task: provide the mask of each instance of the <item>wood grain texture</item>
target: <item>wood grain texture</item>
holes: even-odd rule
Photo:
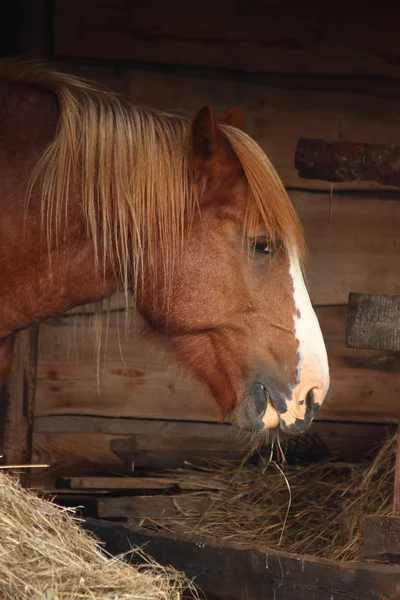
[[[393,562],[400,563],[400,516],[367,515],[362,519],[361,530],[363,542],[359,550],[359,558],[380,560],[383,561],[387,560]]]
[[[129,519],[131,525],[142,523],[146,520],[157,519],[164,519],[166,525],[169,518],[176,516],[177,508],[185,513],[192,511],[198,512],[206,509],[211,501],[196,497],[195,495],[179,495],[159,496],[128,496],[124,497],[99,499],[97,503],[98,511],[98,516],[103,519],[120,518],[124,518]]]
[[[81,415],[179,420],[216,421],[217,415],[213,400],[197,381],[182,372],[169,352],[159,350],[152,340],[138,337],[141,327],[138,320],[133,329],[128,346],[123,348],[124,364],[121,358],[118,338],[119,332],[116,314],[110,316],[106,359],[100,370],[100,388],[98,388],[96,365],[87,317],[77,317],[80,326],[86,329],[86,335],[74,342],[74,318],[66,317],[44,323],[40,330],[40,348],[38,358],[35,416],[64,415]],[[331,372],[331,390],[318,418],[325,420],[359,421],[384,423],[398,418],[399,381],[395,374],[399,369],[400,359],[396,353],[347,349],[344,344],[346,307],[322,307],[317,309],[328,350]]]
[[[362,563],[339,563],[303,555],[295,555],[262,547],[254,548],[226,542],[214,542],[195,536],[174,535],[152,532],[146,529],[132,528],[101,520],[86,521],[85,527],[105,542],[106,549],[113,554],[121,554],[135,546],[146,544],[146,551],[161,564],[171,565],[194,578],[206,596],[223,600],[340,600],[382,600],[386,598],[395,600],[400,579],[400,566]]]
[[[400,178],[398,170],[398,165],[400,158],[400,146],[389,146],[381,144],[366,144],[361,142],[333,141],[329,142],[316,139],[299,139],[295,154],[295,166],[301,178],[323,180],[333,182],[369,180],[378,182],[384,185],[389,185],[400,187]]]
[[[349,299],[346,333],[346,345],[351,348],[356,348],[378,350],[400,351],[400,295],[369,294],[351,293]]]
[[[46,469],[34,469],[31,478],[31,485],[37,488],[54,491],[58,480],[62,478],[95,476],[132,475],[132,468],[173,468],[182,467],[186,461],[196,463],[199,459],[210,460],[237,460],[243,457],[248,448],[243,437],[228,425],[133,419],[124,419],[101,417],[54,416],[36,418],[34,424],[33,447],[33,463],[51,465]],[[327,446],[332,455],[341,459],[361,460],[371,453],[382,440],[395,431],[395,426],[355,423],[319,421],[313,423],[309,433],[316,433]],[[130,445],[125,455],[114,450],[119,447]],[[134,438],[134,448],[131,442]]]
[[[310,255],[309,263],[306,274],[313,305],[347,304],[349,293],[354,292],[392,294],[400,293],[400,238],[398,231],[400,220],[400,202],[396,199],[381,199],[369,197],[359,198],[342,195],[332,195],[304,192],[292,192],[290,195],[304,229]]]
[[[103,476],[79,477],[64,478],[59,484],[59,488],[65,487],[69,489],[86,491],[95,490],[106,490],[110,491],[117,490],[167,490],[178,489],[192,491],[200,489],[221,490],[227,484],[210,477],[199,477],[181,477],[177,476],[143,477],[134,476],[126,477],[107,477]]]
[[[8,465],[30,464],[32,456],[32,429],[35,406],[36,368],[38,335],[38,327],[20,331],[16,336],[12,365],[1,394],[3,427],[2,452],[4,463]],[[23,485],[29,484],[30,470],[18,469],[20,480]]]
[[[59,478],[132,474],[132,468],[174,468],[183,466],[185,460],[214,459],[240,459],[247,447],[244,439],[228,425],[134,419],[125,419],[97,417],[56,416],[54,417],[36,417],[34,425],[33,446],[33,461],[37,464],[50,464],[49,469],[35,469],[31,482],[32,486],[44,489],[54,489]]]
[[[395,474],[394,480],[393,501],[393,515],[400,518],[400,425],[397,432],[397,447],[396,451]],[[400,423],[400,417],[399,420]],[[399,540],[400,543],[400,537]]]
[[[250,83],[233,77],[196,75],[189,71],[182,74],[142,70],[121,66],[114,67],[58,61],[57,66],[62,70],[97,81],[127,95],[135,104],[167,110],[179,110],[194,115],[203,104],[211,104],[219,115],[234,103],[244,107],[247,132],[256,139],[271,160],[287,188],[323,190],[330,191],[331,183],[300,178],[294,165],[294,157],[298,139],[305,138],[359,140],[366,143],[399,144],[400,136],[400,82],[365,82],[355,83],[353,79],[346,79],[339,82],[329,79],[322,81],[298,77],[293,80],[283,77],[259,83]],[[334,191],[378,190],[399,190],[374,182],[345,182],[334,184]]]
[[[151,0],[145,3],[104,1],[100,4],[95,0],[84,1],[70,0],[67,4],[61,0],[55,0],[55,54],[181,65],[189,65],[255,72],[277,72],[297,74],[301,73],[357,76],[362,75],[377,75],[383,77],[400,77],[398,54],[398,34],[397,25],[400,15],[397,3],[386,4],[384,10],[378,2],[364,8],[361,19],[358,7],[340,0],[331,6],[315,1],[289,4],[257,2],[248,3],[244,0],[235,0],[230,2],[206,0],[195,6],[183,0],[176,0],[166,3],[161,0]]]

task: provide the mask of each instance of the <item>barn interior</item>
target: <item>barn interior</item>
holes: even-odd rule
[[[62,506],[78,506],[87,528],[97,533],[111,552],[123,552],[132,544],[146,544],[157,561],[173,565],[197,578],[208,599],[321,600],[331,598],[395,599],[400,578],[400,464],[395,467],[396,431],[399,418],[400,368],[400,308],[400,264],[398,159],[400,154],[400,73],[398,23],[400,7],[393,2],[373,3],[363,8],[340,1],[333,5],[310,0],[304,3],[252,0],[185,2],[115,0],[17,0],[0,5],[0,58],[15,56],[43,61],[64,72],[93,80],[141,105],[193,114],[204,104],[211,104],[219,114],[234,104],[244,108],[248,132],[259,143],[280,175],[303,225],[310,256],[306,272],[310,296],[322,328],[330,364],[331,392],[306,436],[281,441],[294,470],[300,459],[308,465],[337,461],[349,479],[364,462],[368,470],[384,447],[389,449],[384,508],[363,525],[363,550],[344,563],[309,557],[299,544],[298,555],[278,547],[266,552],[255,537],[247,546],[230,532],[220,544],[210,534],[205,544],[171,518],[175,498],[189,493],[180,510],[192,515],[204,512],[204,494],[222,489],[244,459],[255,467],[268,458],[271,447],[259,447],[249,456],[249,447],[228,422],[220,424],[214,402],[199,382],[183,371],[172,354],[141,333],[145,325],[133,305],[120,307],[113,298],[100,317],[107,326],[107,341],[99,372],[91,331],[94,306],[80,307],[18,334],[12,370],[0,395],[2,463],[16,466],[22,485],[55,498]],[[359,162],[339,169],[332,148],[325,156],[325,164],[312,163],[315,142],[339,144],[344,157],[356,152]],[[361,145],[376,145],[389,160],[366,174],[363,161],[372,150]],[[373,329],[367,300],[384,315],[367,341],[359,320]],[[120,338],[125,310],[132,314],[129,339]],[[281,524],[291,518],[286,496],[279,517]],[[202,492],[200,507],[192,508],[193,492]],[[286,480],[280,479],[279,495],[286,493]],[[381,298],[392,297],[390,308]],[[329,511],[319,517],[329,521]]]

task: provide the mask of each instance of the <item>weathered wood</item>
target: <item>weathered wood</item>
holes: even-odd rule
[[[186,71],[182,74],[135,69],[122,66],[98,66],[97,62],[86,64],[59,62],[58,66],[68,72],[94,79],[129,96],[135,104],[170,110],[175,109],[186,111],[192,115],[204,104],[212,104],[218,114],[234,103],[244,107],[247,129],[265,151],[288,188],[322,190],[329,191],[332,183],[315,180],[304,180],[299,177],[294,164],[293,156],[298,140],[305,137],[320,139],[363,139],[366,143],[399,144],[400,136],[400,114],[398,108],[398,100],[400,96],[400,82],[363,82],[347,79],[339,83],[329,79],[322,83],[317,79],[291,78],[283,77],[256,83],[247,83],[232,77],[200,75]],[[376,182],[362,181],[336,183],[334,189],[336,194],[343,191],[397,189],[384,187]],[[381,93],[380,86],[385,88]]]
[[[113,554],[125,553],[133,547],[145,545],[145,551],[161,564],[170,565],[185,572],[189,577],[195,577],[196,584],[203,590],[206,597],[208,593],[217,595],[222,600],[336,600],[377,600],[386,597],[395,600],[400,578],[400,566],[362,563],[339,563],[307,556],[290,554],[261,547],[253,548],[226,542],[214,542],[194,536],[172,535],[141,529],[132,529],[105,521],[88,520],[84,526],[105,542],[106,549]]]
[[[396,3],[386,4],[384,10],[380,4],[372,4],[364,10],[362,20],[356,6],[341,0],[330,6],[315,0],[303,4],[291,3],[290,8],[280,3],[254,3],[250,6],[241,0],[233,0],[229,3],[206,0],[197,5],[194,13],[191,3],[179,0],[166,3],[161,0],[154,0],[144,3],[130,3],[107,0],[100,4],[94,0],[70,0],[67,4],[61,0],[55,0],[55,53],[59,55],[104,58],[114,60],[128,60],[171,65],[192,65],[250,72],[276,72],[288,74],[337,75],[343,74],[355,79],[362,74],[396,78],[400,76],[400,68],[397,60],[399,8]]]
[[[106,359],[100,370],[100,391],[97,384],[97,374],[89,323],[86,317],[79,317],[76,329],[72,317],[44,323],[40,329],[40,345],[35,413],[37,417],[53,415],[79,415],[178,420],[215,421],[217,417],[214,403],[203,388],[191,377],[184,375],[170,353],[159,350],[150,339],[139,337],[141,322],[132,331],[128,346],[123,345],[124,365],[121,359],[117,313],[110,316]],[[400,355],[393,353],[347,349],[344,344],[346,313],[346,307],[321,307],[317,310],[328,351],[334,395],[326,402],[318,417],[325,420],[384,422],[388,419],[398,420],[398,384],[393,375],[400,367]],[[341,247],[341,237],[333,243],[329,257],[331,264],[335,264],[335,248]],[[80,326],[86,331],[83,340],[79,334]],[[353,233],[345,228],[345,233],[354,238]],[[122,331],[124,316],[119,316]],[[373,257],[367,257],[375,265]]]
[[[98,433],[101,438],[108,441],[110,450],[126,464],[129,469],[148,467],[165,469],[182,467],[186,462],[195,463],[209,459],[231,460],[240,459],[248,448],[247,438],[229,425],[197,422],[114,418],[82,416],[35,417],[34,425],[34,434],[66,434],[82,435]],[[108,436],[119,436],[112,439]]]
[[[137,477],[70,477],[72,478],[64,477],[58,486],[60,490],[64,487],[75,490],[119,490],[163,490],[170,489],[178,485],[173,479],[165,478]]]
[[[187,461],[198,462],[199,459],[227,459],[234,460],[242,457],[246,447],[244,438],[238,439],[238,434],[230,426],[217,424],[160,421],[154,420],[103,418],[99,417],[56,416],[36,418],[34,426],[34,462],[44,462],[50,465],[49,469],[35,471],[32,475],[31,485],[43,489],[54,489],[58,479],[63,477],[96,475],[109,473],[132,474],[132,467],[173,468],[180,467]]]
[[[153,440],[152,449],[164,449],[168,445],[185,448],[208,449],[220,449],[223,444],[227,448],[236,449],[239,441],[237,438],[238,434],[230,425],[223,424],[183,421],[174,421],[150,419],[134,419],[90,417],[71,415],[50,417],[35,417],[34,433],[101,433],[111,435],[122,435],[139,437],[140,439]],[[139,448],[144,447],[139,444]]]
[[[350,293],[349,299],[346,335],[346,345],[351,348],[355,348],[396,351],[400,351],[400,295],[395,296],[381,295],[360,294]]]
[[[397,447],[396,451],[395,474],[394,484],[393,503],[393,514],[395,517],[400,518],[400,424],[397,432]],[[399,538],[399,547],[400,545],[400,536]],[[400,418],[398,422],[400,423]],[[399,553],[400,556],[400,550]]]
[[[8,465],[30,464],[32,457],[32,425],[34,413],[37,355],[38,329],[36,327],[21,331],[17,335],[14,350],[13,363],[1,393],[2,429],[2,452],[4,463]],[[29,485],[30,471],[25,469],[18,469],[22,485]]]
[[[362,519],[361,526],[361,530],[363,542],[359,549],[359,557],[366,559],[385,560],[400,563],[400,516],[367,515]]]
[[[400,294],[400,284],[398,274],[400,270],[400,241],[397,227],[400,217],[400,203],[398,199],[387,199],[383,202],[376,197],[363,197],[356,202],[354,196],[336,195],[335,189],[331,195],[298,191],[289,193],[304,229],[310,255],[309,268],[305,271],[312,301],[315,306],[340,304],[347,305],[349,292],[362,291],[366,293],[393,294]]]
[[[163,435],[163,423],[154,422],[154,428],[149,421],[92,417],[79,417],[57,416],[35,419],[34,448],[33,458],[35,463],[46,463],[51,466],[47,469],[35,470],[31,477],[31,485],[39,489],[54,490],[59,479],[65,477],[97,476],[108,474],[131,474],[132,461],[135,468],[174,468],[181,467],[185,461],[196,463],[199,459],[210,460],[218,459],[235,460],[243,456],[244,441],[234,433],[230,435],[226,433],[227,426],[198,423],[170,423],[166,430],[184,431],[186,424],[189,432],[194,432],[193,446],[188,438],[175,437],[180,450],[173,450],[171,444],[174,436]],[[360,460],[371,454],[379,442],[395,431],[395,425],[381,424],[344,423],[345,422],[314,422],[310,431],[319,435],[333,456],[343,459]],[[137,445],[132,454],[127,455],[125,464],[111,451],[111,445],[117,439],[123,441],[130,438],[131,433],[135,433]],[[143,423],[143,435],[140,434],[140,423]],[[200,433],[203,429],[205,436],[202,442]],[[212,434],[206,432],[207,428],[212,428]],[[122,436],[117,437],[119,428]],[[195,441],[199,435],[199,444]],[[217,436],[221,434],[220,443]]]
[[[300,178],[315,179],[334,182],[353,181],[376,181],[382,184],[400,187],[400,173],[399,169],[400,157],[400,146],[391,146],[379,144],[369,144],[357,142],[350,142],[338,141],[330,142],[314,139],[299,139],[295,154],[295,165]]]
[[[135,476],[127,477],[98,477],[94,476],[90,477],[64,477],[59,485],[60,489],[63,487],[76,490],[100,490],[104,489],[111,490],[164,490],[178,488],[185,490],[208,489],[213,490],[220,490],[227,486],[223,482],[211,477],[191,476],[179,477],[178,475],[173,477],[164,476],[156,477],[139,477]]]
[[[97,501],[98,515],[101,519],[124,518],[128,519],[131,525],[139,526],[140,523],[145,524],[146,520],[159,519],[163,519],[166,525],[170,517],[176,517],[177,509],[186,514],[193,510],[196,513],[205,511],[210,504],[211,501],[189,495],[169,495],[167,496],[133,496],[114,498],[102,498]]]

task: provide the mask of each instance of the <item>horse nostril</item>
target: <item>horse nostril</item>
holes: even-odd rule
[[[310,411],[312,411],[314,404],[314,396],[312,388],[307,394],[306,397],[306,409]]]

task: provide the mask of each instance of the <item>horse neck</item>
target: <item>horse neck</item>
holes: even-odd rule
[[[41,218],[41,198],[40,181],[35,185],[26,210],[27,189],[34,167],[42,154],[54,138],[59,117],[59,107],[55,95],[51,92],[17,84],[0,81],[0,190],[0,238],[2,242],[2,280],[0,286],[0,338],[19,328],[28,326],[45,318],[61,314],[71,308],[112,295],[118,289],[112,265],[96,260],[92,242],[87,237],[86,228],[79,206],[79,197],[68,197],[68,213],[57,243],[53,240],[50,246]]]

